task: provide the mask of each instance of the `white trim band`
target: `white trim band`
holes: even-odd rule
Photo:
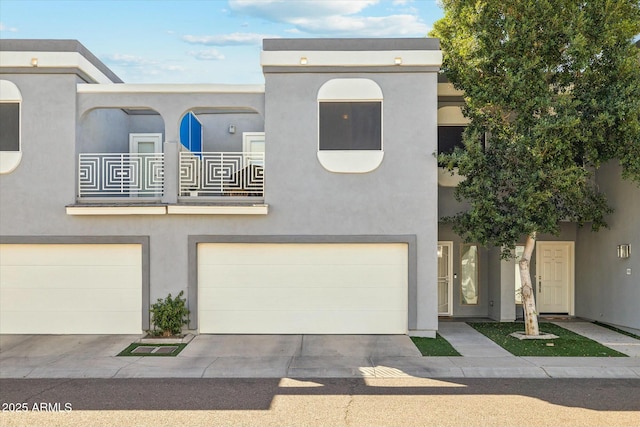
[[[0,64],[4,67],[37,68],[77,68],[84,72],[98,83],[110,84],[113,81],[103,73],[94,65],[82,55],[77,52],[53,52],[31,51],[0,51]]]
[[[261,66],[294,66],[298,67],[321,66],[441,66],[443,58],[442,51],[438,50],[393,50],[389,51],[261,51]]]
[[[104,216],[113,215],[163,215],[167,213],[167,210],[165,206],[66,206],[66,215],[106,215]]]
[[[317,157],[322,166],[328,171],[336,173],[365,173],[373,171],[379,167],[384,157],[384,152],[380,150],[318,150]]]
[[[254,205],[222,205],[216,206],[208,205],[169,205],[167,208],[167,214],[190,214],[213,215],[267,215],[269,205],[265,204]]]
[[[80,93],[173,93],[252,93],[263,94],[265,91],[265,85],[252,85],[198,84],[129,84],[117,83],[108,85],[82,84],[77,84],[77,92]]]

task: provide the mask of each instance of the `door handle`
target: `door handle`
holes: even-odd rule
[[[541,276],[539,276],[538,291],[540,293],[542,292],[541,285]]]

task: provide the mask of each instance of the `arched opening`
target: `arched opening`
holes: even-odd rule
[[[265,138],[263,117],[255,110],[249,107],[196,107],[185,112],[180,119],[180,175],[179,194],[181,198],[233,197],[238,201],[244,198],[254,202],[256,197],[264,197]]]
[[[165,126],[162,116],[155,110],[148,108],[95,108],[86,112],[80,119],[76,144],[78,156],[78,192],[77,196],[79,200],[89,201],[93,198],[135,198],[139,201],[151,201],[161,199],[164,189],[164,166],[163,143],[165,139]]]
[[[255,109],[248,107],[194,107],[185,112],[180,119],[180,137],[182,145],[187,147],[188,143],[183,136],[182,130],[187,127],[188,122],[200,124],[201,128],[202,147],[201,151],[234,152],[243,151],[244,146],[243,136],[248,133],[264,133],[264,118]],[[185,138],[188,133],[184,132]]]

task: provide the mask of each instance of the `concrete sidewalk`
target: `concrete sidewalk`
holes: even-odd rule
[[[391,378],[396,377],[453,378],[640,378],[639,341],[587,322],[560,323],[563,327],[589,334],[593,338],[632,357],[623,358],[516,357],[507,352],[463,322],[441,322],[439,332],[461,353],[462,357],[422,357],[408,336],[399,335],[197,335],[177,357],[115,357],[118,353],[140,337],[133,335],[0,335],[0,378],[223,378],[354,378]]]

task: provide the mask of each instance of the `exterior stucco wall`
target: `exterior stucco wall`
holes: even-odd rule
[[[0,79],[9,80],[17,86],[22,94],[21,113],[21,143],[22,161],[13,172],[0,176],[0,198],[1,202],[0,229],[3,233],[29,234],[36,233],[51,234],[52,230],[47,230],[48,216],[64,215],[64,205],[75,200],[75,172],[76,100],[75,89],[78,78],[74,75],[56,74],[48,75],[0,74]]]
[[[447,217],[448,216],[452,216],[464,210],[468,209],[468,204],[463,202],[459,202],[455,199],[454,195],[455,187],[447,187],[439,186],[438,189],[439,196],[438,203],[438,214],[439,218]]]
[[[610,204],[616,211],[606,219],[610,228],[594,233],[588,227],[578,230],[576,249],[576,315],[587,318],[640,331],[640,261],[640,187],[633,183],[620,178],[621,168],[614,162],[609,162],[598,171],[596,179],[601,191],[606,194]],[[631,244],[631,258],[623,259],[617,258],[617,247],[621,244]],[[627,274],[627,269],[631,269],[631,274]]]
[[[200,114],[196,112],[196,114],[203,127],[203,151],[219,151],[238,152],[243,150],[243,132],[264,132],[264,117],[256,112],[250,113],[228,113]],[[236,134],[230,134],[228,130],[230,125],[236,126]]]
[[[163,141],[164,139],[164,122],[161,116],[156,114],[145,114],[141,115],[135,114],[130,114],[127,116],[128,120],[128,133],[159,133],[163,134]],[[126,137],[128,143],[128,134]]]
[[[522,318],[522,307],[515,304],[515,260],[500,260],[500,249],[480,247],[479,252],[480,261],[479,274],[479,303],[475,305],[461,305],[460,290],[460,252],[463,241],[452,229],[448,224],[440,223],[438,237],[440,241],[453,241],[453,273],[459,276],[453,279],[453,317],[467,317],[472,316],[487,317],[502,321],[511,321],[515,318]],[[467,204],[457,202],[453,196],[454,187],[439,187],[438,209],[440,218],[453,215],[465,209]],[[560,224],[558,235],[546,234],[538,235],[537,241],[561,241],[576,242],[579,229],[575,223],[564,222]],[[536,274],[536,250],[532,255],[530,269],[534,278]],[[524,237],[516,244],[524,245],[525,241]]]
[[[78,132],[78,153],[124,153],[129,151],[128,135],[129,131],[128,115],[120,109],[99,109],[88,112],[79,119]]]
[[[161,116],[157,114],[128,114],[120,108],[99,108],[87,112],[80,117],[78,123],[78,130],[77,147],[79,153],[129,153],[129,133],[160,133],[164,135],[164,123]]]
[[[478,269],[478,304],[472,305],[463,305],[461,293],[461,256],[463,240],[452,230],[450,225],[444,224],[440,224],[438,230],[438,241],[449,241],[453,242],[453,283],[452,287],[453,297],[453,317],[486,317],[490,309],[490,304],[495,303],[495,299],[491,292],[494,283],[490,279],[490,273],[493,266],[490,262],[491,260],[491,252],[485,247],[479,246],[478,251],[479,262]]]
[[[47,236],[90,242],[93,236],[146,236],[149,240],[149,301],[193,288],[190,236],[198,236],[203,242],[209,236],[280,236],[289,241],[317,241],[324,235],[335,241],[349,240],[367,242],[388,241],[387,236],[402,236],[403,241],[414,241],[416,278],[409,292],[409,328],[433,332],[437,329],[436,251],[437,247],[437,178],[435,157],[437,130],[437,77],[435,72],[404,73],[396,71],[389,73],[348,73],[347,77],[371,78],[380,86],[384,94],[384,160],[376,170],[363,174],[335,174],[324,169],[317,160],[317,92],[328,79],[345,77],[345,73],[270,73],[266,75],[266,93],[211,93],[77,92],[78,77],[74,74],[26,74],[1,76],[14,82],[22,93],[22,162],[14,172],[0,177],[0,235],[14,242]],[[77,216],[65,214],[65,206],[76,203],[76,153],[123,146],[129,132],[156,129],[160,120],[164,123],[167,170],[176,173],[180,119],[186,111],[199,108],[250,108],[258,113],[242,116],[236,124],[238,132],[228,146],[241,149],[241,131],[266,131],[266,201],[269,205],[269,215],[183,215]],[[158,116],[123,117],[118,111],[122,108],[148,108],[159,112]],[[97,138],[112,123],[116,137]],[[177,200],[176,183],[166,183],[169,196]],[[187,295],[190,302],[195,300],[195,295]]]
[[[437,212],[433,208],[437,203],[437,178],[433,153],[436,148],[436,89],[437,73],[409,74],[392,73],[370,74],[351,73],[348,78],[370,78],[379,85],[384,95],[383,108],[384,133],[383,137],[384,157],[381,165],[372,172],[361,174],[340,174],[327,171],[317,160],[318,134],[317,94],[321,86],[331,79],[347,77],[337,73],[267,73],[265,77],[266,87],[266,191],[265,200],[270,206],[271,212],[268,219],[276,233],[293,234],[363,235],[372,234],[413,234],[417,236],[418,279],[417,294],[408,296],[417,303],[413,310],[410,304],[409,329],[437,330],[436,265],[437,231]]]
[[[127,92],[125,87],[122,92],[93,93],[87,90],[78,94],[78,111],[79,117],[94,109],[115,108],[138,108],[151,109],[159,113],[164,123],[165,141],[170,142],[179,142],[179,134],[180,122],[184,114],[192,110],[196,110],[201,107],[216,108],[249,108],[256,111],[264,118],[264,93],[224,93],[202,92],[162,92],[162,88],[149,92]]]

